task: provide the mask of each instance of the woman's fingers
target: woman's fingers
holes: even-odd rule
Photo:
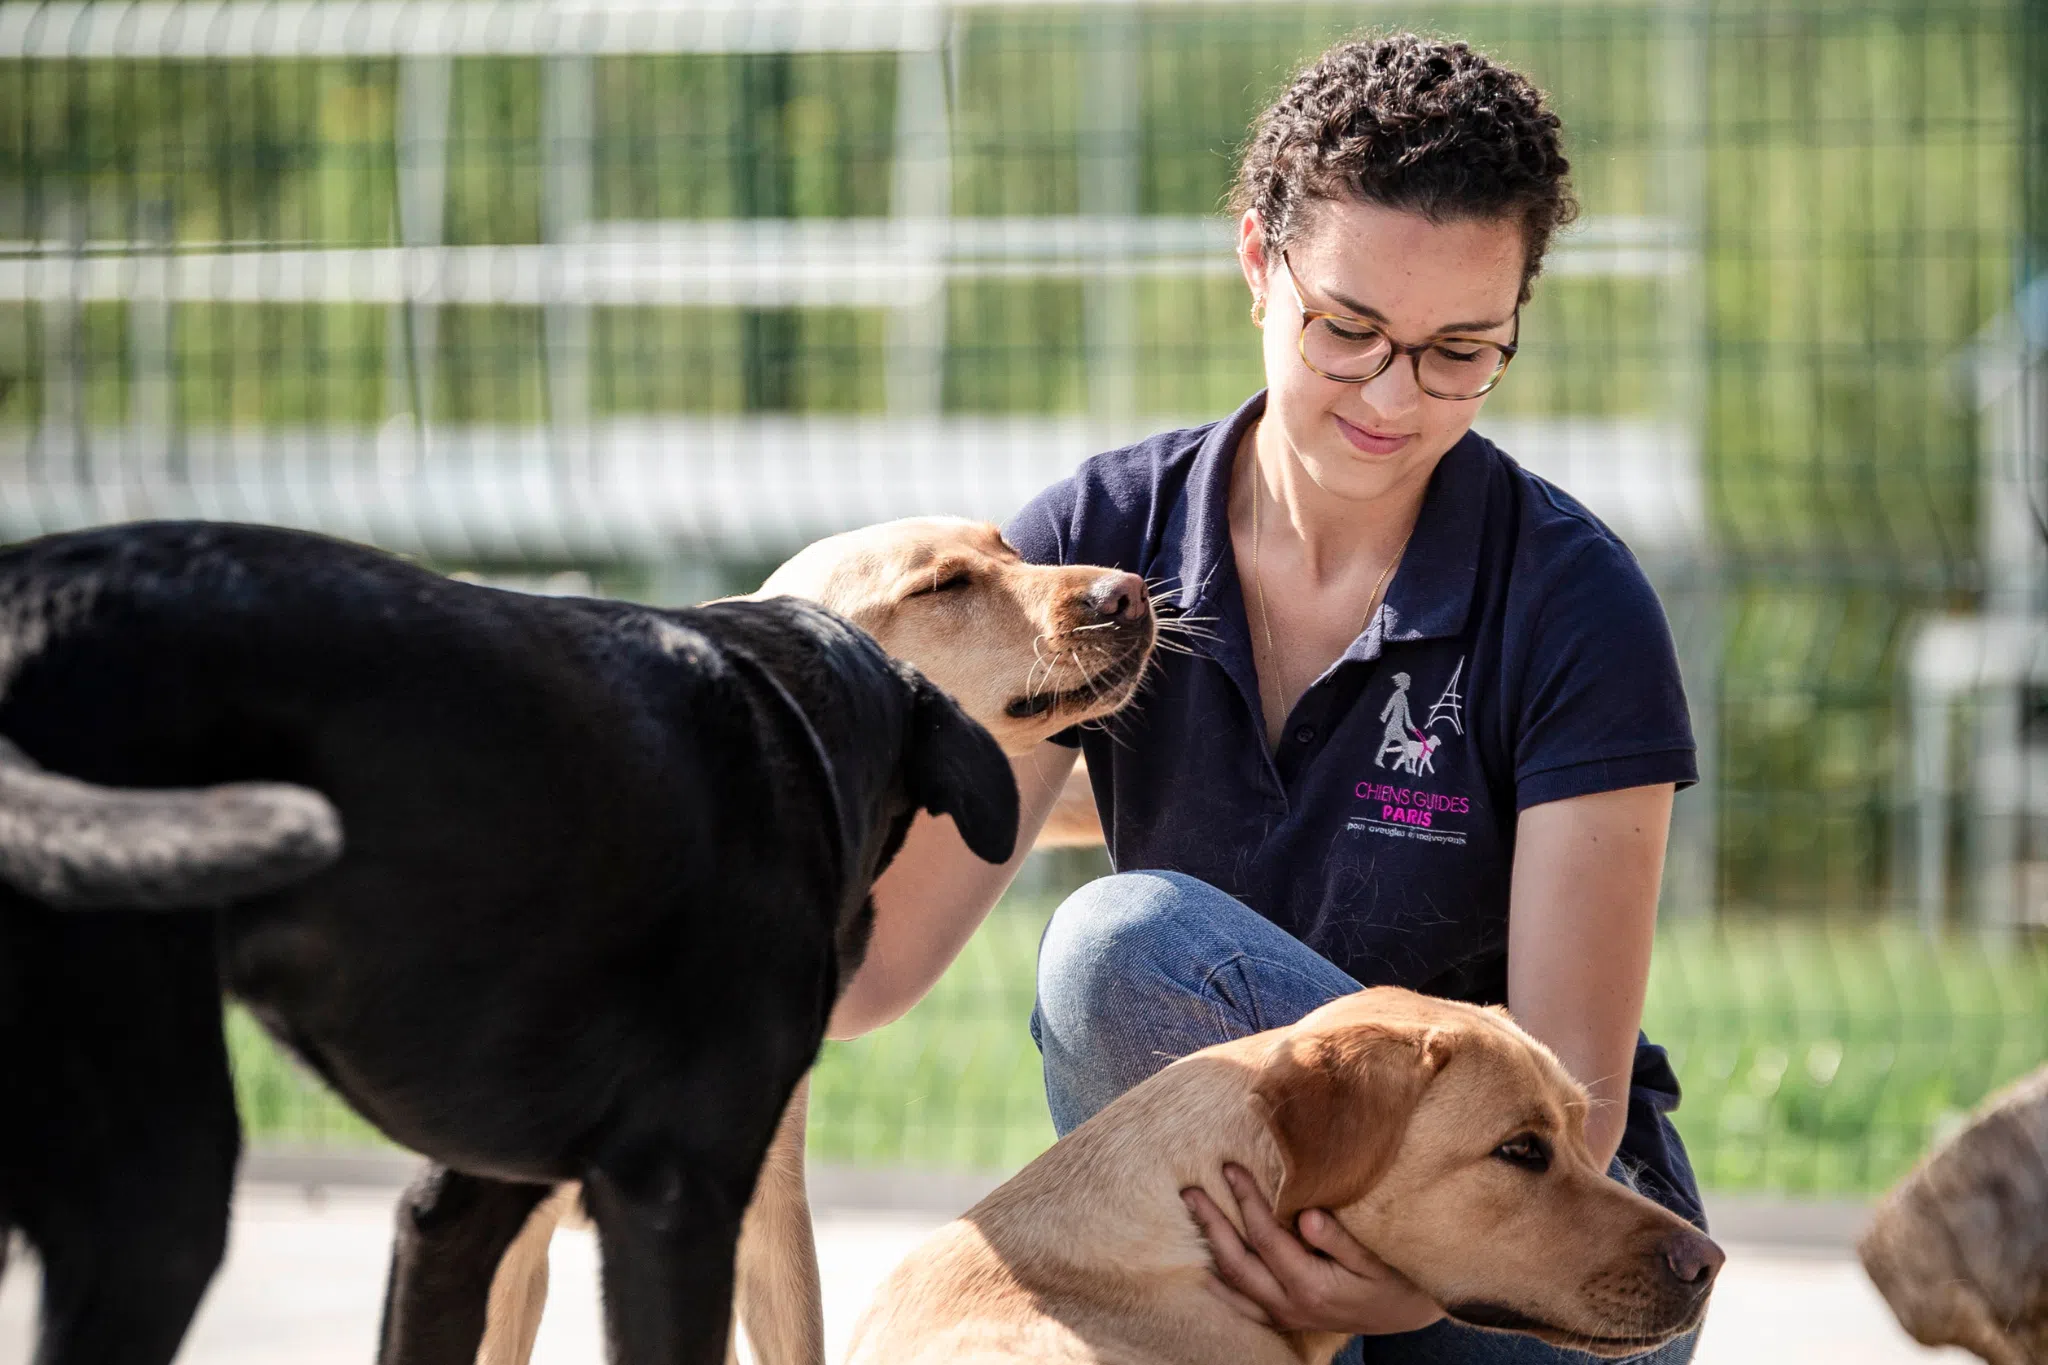
[[[1204,1190],[1192,1186],[1181,1193],[1210,1246],[1216,1271],[1209,1288],[1223,1301],[1250,1320],[1285,1329],[1307,1328],[1373,1335],[1417,1330],[1444,1316],[1441,1307],[1357,1241],[1325,1210],[1309,1210],[1301,1216],[1301,1239],[1281,1224],[1246,1170],[1227,1164],[1223,1173],[1239,1205],[1243,1234]]]
[[[1197,1220],[1209,1245],[1221,1284],[1258,1306],[1260,1320],[1271,1323],[1278,1308],[1286,1302],[1286,1296],[1269,1270],[1238,1234],[1236,1228],[1204,1190],[1196,1187],[1183,1190],[1183,1200]]]
[[[1249,1173],[1234,1164],[1225,1164],[1224,1176],[1237,1199],[1244,1218],[1247,1238],[1263,1263],[1283,1285],[1296,1284],[1305,1286],[1316,1268],[1313,1257],[1294,1234],[1278,1222]]]
[[[1311,1210],[1303,1214],[1300,1220],[1304,1240],[1356,1277],[1356,1286],[1374,1297],[1370,1334],[1421,1330],[1443,1317],[1443,1308],[1357,1240],[1326,1210]]]
[[[1302,1240],[1353,1273],[1368,1278],[1390,1278],[1395,1272],[1354,1238],[1330,1213],[1322,1210],[1310,1210],[1303,1213],[1298,1221]]]

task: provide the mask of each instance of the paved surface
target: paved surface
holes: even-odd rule
[[[340,1190],[312,1199],[294,1188],[247,1186],[240,1198],[228,1264],[208,1296],[179,1362],[185,1365],[368,1365],[373,1356],[393,1197],[391,1191]],[[1705,1365],[1962,1365],[1970,1359],[1958,1352],[1926,1352],[1904,1337],[1853,1261],[1840,1252],[1734,1243],[1697,1360]],[[852,1324],[878,1281],[941,1219],[929,1214],[825,1213],[818,1224],[831,1360],[841,1358]],[[555,1239],[552,1264],[553,1290],[536,1351],[535,1365],[598,1365],[602,1358],[596,1291],[596,1256],[590,1234],[564,1232]],[[35,1292],[30,1266],[19,1264],[0,1289],[0,1365],[26,1365]]]

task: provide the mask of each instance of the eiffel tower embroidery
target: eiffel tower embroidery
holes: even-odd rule
[[[1422,729],[1425,733],[1441,720],[1448,720],[1456,734],[1462,735],[1462,698],[1457,688],[1465,659],[1461,656],[1450,681],[1438,699],[1432,706]]]

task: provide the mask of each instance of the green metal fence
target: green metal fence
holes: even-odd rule
[[[309,0],[303,3],[0,5],[0,535],[141,515],[224,515],[313,526],[504,577],[578,569],[605,590],[677,601],[742,586],[812,535],[915,510],[1002,515],[1093,448],[1228,411],[1259,379],[1220,201],[1248,122],[1298,62],[1359,28],[1412,27],[1469,38],[1534,75],[1563,115],[1587,220],[1560,248],[1525,318],[1522,356],[1478,425],[1610,519],[1649,565],[1675,620],[1707,779],[1680,799],[1648,1027],[1672,1047],[1689,1094],[1679,1121],[1712,1185],[1813,1190],[1874,1189],[1984,1090],[2048,1055],[2048,565],[2034,528],[2048,427],[2048,2],[1375,4],[983,2]],[[1035,870],[933,997],[891,1031],[829,1051],[818,1081],[816,1152],[834,1160],[1010,1166],[1049,1136],[1024,1026],[1036,929],[1078,862]],[[367,1134],[284,1071],[238,1022],[246,1110],[255,1130],[359,1141]]]

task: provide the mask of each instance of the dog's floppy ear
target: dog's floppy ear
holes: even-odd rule
[[[954,701],[910,665],[897,664],[912,686],[913,704],[905,742],[904,767],[911,795],[919,808],[952,817],[970,851],[993,865],[1006,862],[1014,851],[1018,832],[1019,799],[1012,767],[998,744],[982,726],[968,717]]]
[[[1282,1160],[1282,1176],[1275,1197],[1275,1214],[1285,1223],[1307,1208],[1339,1208],[1362,1199],[1393,1161],[1422,1092],[1448,1059],[1451,1034],[1440,1028],[1367,1025],[1282,1038],[1273,1045],[1253,1086],[1254,1103],[1261,1108]]]

